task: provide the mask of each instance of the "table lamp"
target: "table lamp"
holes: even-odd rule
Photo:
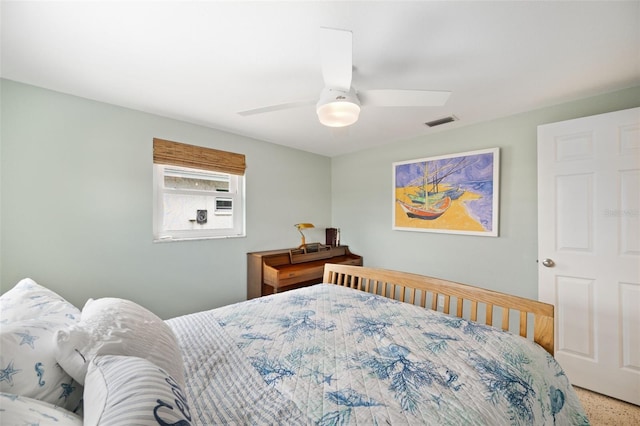
[[[315,227],[313,224],[309,223],[299,223],[294,225],[298,230],[302,236],[300,248],[304,248],[306,244],[304,232],[303,234],[302,230],[305,229],[313,228]]]

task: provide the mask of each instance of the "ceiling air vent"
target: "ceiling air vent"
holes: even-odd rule
[[[458,120],[457,116],[452,115],[450,116],[434,120],[427,122],[425,122],[425,125],[429,127],[433,127],[441,125],[452,122]]]

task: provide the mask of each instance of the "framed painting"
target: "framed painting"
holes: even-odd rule
[[[499,175],[499,148],[481,150],[412,160],[393,163],[393,230],[447,233],[498,237]]]

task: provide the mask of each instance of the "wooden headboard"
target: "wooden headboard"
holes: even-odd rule
[[[411,273],[347,265],[325,264],[323,282],[344,286],[380,295],[433,310],[440,310],[448,314],[496,327],[494,317],[496,313],[502,330],[517,329],[518,334],[526,338],[531,338],[551,354],[554,355],[554,306],[549,304],[517,296],[445,280]],[[533,322],[531,328],[529,320],[532,316]],[[478,319],[479,313],[484,319]]]

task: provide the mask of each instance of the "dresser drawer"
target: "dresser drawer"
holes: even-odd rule
[[[279,280],[281,286],[285,286],[293,284],[322,278],[324,271],[324,266],[318,266],[299,270],[289,271],[284,270],[280,271],[280,275]]]
[[[302,268],[279,268],[277,269],[269,266],[265,266],[264,271],[264,283],[276,288],[304,282],[316,279],[321,279],[324,272],[324,265]]]
[[[363,264],[361,256],[360,258],[350,258],[346,260],[338,262],[335,263],[347,265],[362,266]]]

